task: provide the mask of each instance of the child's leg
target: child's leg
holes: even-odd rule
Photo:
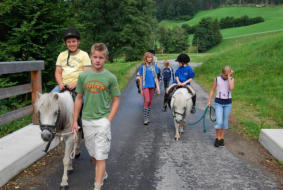
[[[149,108],[151,100],[150,99],[150,95],[149,88],[145,88],[144,90],[143,88],[144,102],[144,123],[146,126],[149,122]]]
[[[143,89],[144,101],[144,108],[148,108],[150,104],[150,97],[149,88],[145,88]]]
[[[154,94],[155,88],[149,88],[149,107],[153,106],[152,105],[152,102]]]
[[[231,110],[232,104],[226,104],[228,105],[223,105],[223,127],[221,131],[221,138],[224,139],[225,131],[226,130],[228,129],[229,119],[230,114]]]
[[[221,104],[215,103],[215,107],[216,121],[215,130],[216,128],[216,135],[215,146],[217,147],[219,146],[219,142],[221,139],[221,131],[223,127],[223,108]]]
[[[102,184],[103,182],[104,177],[106,169],[106,161],[104,160],[96,160],[95,175],[96,176],[95,179],[95,183],[98,184]]]

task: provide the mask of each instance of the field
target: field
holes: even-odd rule
[[[283,70],[283,53],[283,32],[273,34],[267,34],[254,37],[251,36],[237,39],[225,40],[218,46],[207,52],[205,57],[201,60],[205,63],[200,67],[196,69],[197,76],[196,81],[206,88],[209,91],[213,82],[214,78],[220,74],[221,68],[225,65],[230,65],[235,72],[235,89],[233,92],[233,115],[237,118],[238,130],[256,139],[258,136],[261,128],[283,128],[283,113],[279,110],[283,110],[283,93],[282,89],[283,77],[281,73]]]
[[[167,20],[162,21],[159,25],[166,25],[172,27],[175,25],[189,24],[191,26],[197,24],[202,18],[206,17],[210,17],[220,19],[228,16],[232,16],[236,18],[246,15],[250,17],[255,17],[259,16],[263,17],[265,21],[262,23],[242,27],[225,29],[221,30],[224,39],[227,38],[256,33],[263,32],[278,30],[283,30],[283,6],[278,6],[274,7],[264,7],[260,8],[252,7],[230,7],[220,8],[212,10],[202,11],[196,14],[194,18],[188,21],[179,21],[179,22]]]

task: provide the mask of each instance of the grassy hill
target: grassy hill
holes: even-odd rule
[[[273,34],[268,34],[257,36],[258,37],[253,36],[237,39],[225,40],[218,46],[209,51],[204,59],[204,64],[196,70],[197,75],[196,80],[209,91],[215,77],[220,75],[222,66],[230,65],[235,72],[235,89],[233,92],[233,107],[232,111],[240,127],[239,130],[257,139],[261,128],[283,128],[283,92],[282,88],[283,80],[283,74],[280,73],[283,71],[283,32]]]
[[[181,21],[177,22],[175,21],[165,20],[160,23],[160,25],[166,25],[172,27],[177,24],[178,25],[186,24],[193,25],[197,24],[201,19],[205,17],[209,17],[221,19],[227,16],[232,16],[237,18],[247,14],[250,17],[262,16],[265,20],[265,22],[248,26],[234,28],[224,29],[220,31],[225,39],[226,38],[254,33],[270,31],[275,30],[283,29],[283,6],[277,6],[273,7],[264,7],[260,8],[252,7],[227,7],[204,11],[199,12],[194,18],[188,21],[181,22]]]

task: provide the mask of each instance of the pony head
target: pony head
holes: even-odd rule
[[[37,93],[37,100],[35,104],[35,107],[38,113],[39,117],[40,127],[42,132],[41,133],[41,138],[45,141],[50,141],[54,138],[56,131],[56,125],[58,122],[60,116],[59,95],[56,93],[49,93],[43,94]]]
[[[174,94],[171,101],[172,113],[174,118],[177,123],[181,123],[185,118],[190,111],[191,107],[192,107],[191,94],[188,93],[187,89],[183,88],[179,88]]]

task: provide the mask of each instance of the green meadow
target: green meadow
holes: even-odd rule
[[[210,50],[202,60],[204,64],[196,69],[197,76],[195,80],[209,91],[215,77],[221,74],[221,68],[226,65],[230,65],[235,72],[234,76],[235,80],[235,88],[233,92],[233,107],[232,112],[237,122],[233,124],[234,128],[246,135],[250,136],[256,139],[259,135],[260,129],[265,128],[283,128],[283,89],[282,91],[283,76],[281,73],[283,70],[283,32],[274,34],[267,34],[258,36],[241,38],[228,40],[224,40],[220,45]]]
[[[194,18],[188,21],[179,21],[179,22],[168,20],[161,21],[159,25],[165,25],[171,27],[175,25],[189,24],[191,26],[197,24],[202,18],[209,17],[220,19],[228,16],[232,16],[236,18],[246,15],[250,17],[255,17],[260,16],[264,18],[264,22],[252,25],[235,28],[231,28],[220,30],[224,38],[234,37],[244,35],[255,33],[279,30],[283,29],[283,6],[276,6],[272,7],[264,7],[260,8],[254,7],[226,7],[210,10],[202,11],[196,14]]]

